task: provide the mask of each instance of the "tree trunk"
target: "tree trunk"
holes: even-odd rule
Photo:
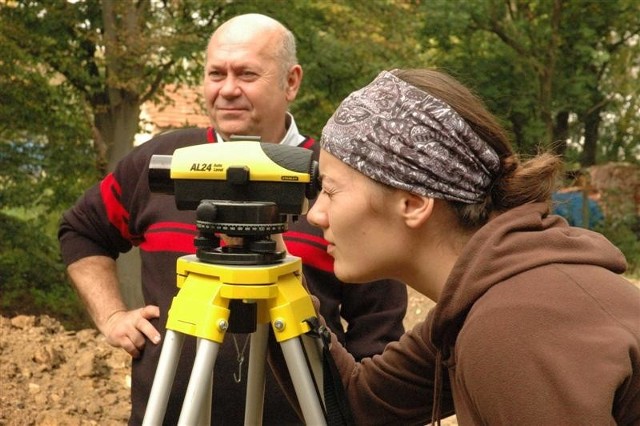
[[[521,114],[512,112],[509,117],[511,124],[514,141],[515,146],[517,147],[517,151],[523,151],[526,144],[526,140],[524,132],[526,121],[525,115]]]
[[[598,139],[599,127],[601,120],[601,116],[602,106],[598,106],[587,113],[584,118],[584,144],[581,162],[582,167],[588,167],[596,164],[597,145]]]
[[[567,146],[567,142],[569,135],[569,111],[561,111],[556,114],[555,124],[553,130],[553,141],[552,148],[554,153],[559,156],[564,157],[566,152]]]
[[[539,95],[540,117],[544,125],[545,131],[544,139],[547,143],[547,147],[552,148],[554,145],[554,124],[552,112],[552,77],[554,73],[554,66],[552,62],[548,67],[542,70],[539,75]]]
[[[555,127],[553,113],[553,81],[556,73],[557,53],[561,38],[560,33],[560,27],[562,15],[562,1],[558,0],[553,0],[550,18],[550,35],[548,39],[548,44],[542,53],[544,67],[539,71],[540,85],[540,93],[541,117],[545,126],[547,140],[550,148],[555,149]]]
[[[110,102],[113,106],[109,107],[96,108],[96,111],[105,111],[95,113],[95,128],[97,132],[97,138],[96,143],[102,142],[102,148],[98,150],[104,155],[100,162],[103,167],[103,175],[114,170],[119,160],[123,158],[132,149],[135,136],[139,128],[140,106],[137,95],[125,94],[111,90]],[[144,305],[141,287],[141,264],[138,247],[134,247],[129,253],[121,254],[117,261],[117,266],[121,292],[126,305],[133,309]]]
[[[102,162],[107,168],[102,172],[109,172],[113,171],[118,161],[128,153],[132,149],[135,136],[139,129],[139,123],[140,105],[137,99],[133,101],[134,96],[122,96],[120,102],[111,107],[98,109],[107,111],[103,112],[97,112],[95,115],[95,126],[104,145],[104,153],[105,157]]]

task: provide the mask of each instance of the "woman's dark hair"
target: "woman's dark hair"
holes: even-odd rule
[[[405,69],[391,71],[397,77],[446,103],[460,115],[482,140],[491,146],[500,158],[500,168],[484,201],[477,204],[467,204],[459,202],[449,202],[456,211],[461,224],[469,229],[481,226],[487,222],[492,212],[501,212],[531,202],[549,202],[556,183],[556,177],[561,167],[561,159],[550,153],[543,153],[526,161],[521,161],[513,149],[506,132],[495,117],[488,110],[482,101],[466,87],[448,74],[434,69]]]

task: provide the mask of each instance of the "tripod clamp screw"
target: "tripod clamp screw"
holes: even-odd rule
[[[279,331],[283,331],[285,329],[286,325],[285,321],[282,319],[276,319],[273,323],[274,328]]]
[[[223,319],[222,319],[218,322],[218,326],[219,330],[224,332],[225,331],[228,329],[229,325],[227,321]]]

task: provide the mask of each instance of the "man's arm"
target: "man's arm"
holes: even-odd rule
[[[145,344],[146,337],[156,344],[160,342],[160,334],[148,320],[159,317],[159,307],[150,305],[138,309],[128,310],[120,293],[115,260],[107,256],[90,256],[79,259],[68,266],[68,273],[76,289],[98,329],[106,338],[108,343],[115,347],[121,347],[129,353],[134,358],[138,357]]]

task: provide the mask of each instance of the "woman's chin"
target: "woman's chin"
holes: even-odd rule
[[[371,281],[365,274],[359,273],[356,271],[350,270],[347,268],[341,268],[337,265],[334,264],[334,273],[338,279],[345,283],[351,283],[355,284],[364,283]]]

